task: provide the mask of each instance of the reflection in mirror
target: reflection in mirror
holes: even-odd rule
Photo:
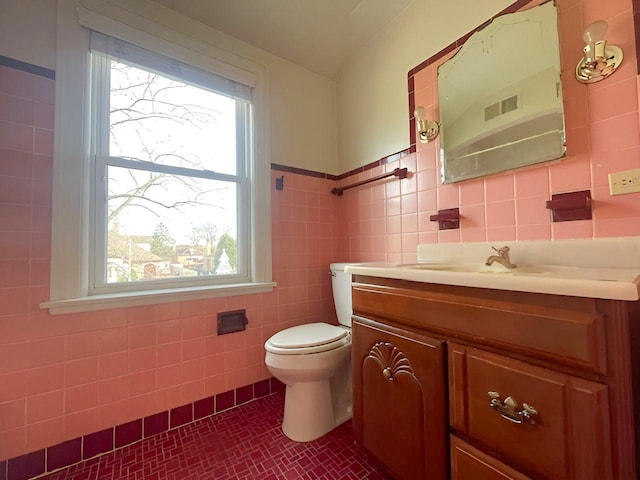
[[[450,183],[559,158],[565,155],[564,119],[561,87],[557,11],[552,1],[525,11],[501,16],[471,36],[454,57],[439,67],[438,76],[442,155],[442,183]]]

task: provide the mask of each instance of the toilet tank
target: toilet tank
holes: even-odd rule
[[[344,271],[347,263],[331,263],[330,268],[332,279],[332,286],[334,302],[339,323],[346,326],[351,327],[352,303],[352,294],[351,289],[352,275]]]

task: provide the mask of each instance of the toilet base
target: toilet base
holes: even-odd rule
[[[350,408],[343,412],[334,412],[331,391],[331,383],[327,380],[322,381],[297,383],[286,387],[284,415],[282,429],[285,435],[292,440],[299,442],[306,442],[314,440],[326,434],[340,424],[351,418]]]

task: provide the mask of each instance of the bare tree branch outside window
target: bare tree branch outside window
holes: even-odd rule
[[[107,168],[107,217],[108,282],[143,280],[173,276],[215,275],[213,257],[221,234],[225,234],[235,243],[237,232],[237,186],[235,182],[166,172],[161,167],[155,172],[153,165],[175,167],[233,175],[237,174],[235,141],[236,109],[234,99],[149,71],[120,63],[111,62],[109,156],[128,160],[127,166],[110,164]],[[234,273],[237,267],[235,255],[229,273]]]

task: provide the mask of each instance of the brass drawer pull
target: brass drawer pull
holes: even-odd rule
[[[504,401],[502,401],[498,392],[493,391],[489,391],[488,394],[491,399],[489,406],[499,412],[502,417],[514,423],[521,424],[525,423],[534,424],[536,423],[535,418],[538,414],[537,410],[532,406],[525,403],[522,404],[522,409],[519,409],[518,403],[511,397],[506,397]]]

